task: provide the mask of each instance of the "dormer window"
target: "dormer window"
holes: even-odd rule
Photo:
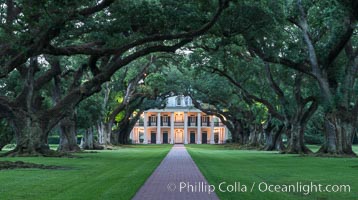
[[[186,97],[185,100],[185,105],[187,106],[191,106],[192,105],[192,101],[190,97]]]
[[[185,100],[185,105],[188,106],[189,104],[189,97],[186,97]]]
[[[181,106],[182,100],[182,99],[179,95],[176,99],[176,104],[177,106]]]

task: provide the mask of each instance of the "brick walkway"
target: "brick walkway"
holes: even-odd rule
[[[183,145],[176,144],[149,178],[136,194],[132,200],[182,200],[204,200],[211,199],[218,200],[217,194],[209,192],[209,186],[206,180],[199,170],[187,151]]]

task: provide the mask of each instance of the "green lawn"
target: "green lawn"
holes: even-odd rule
[[[224,181],[231,185],[235,182],[240,182],[243,190],[242,184],[247,185],[247,192],[221,192],[216,189],[217,193],[221,200],[228,199],[241,199],[245,200],[254,199],[261,199],[265,200],[270,199],[274,200],[301,199],[334,200],[339,199],[350,200],[354,200],[358,199],[358,158],[332,158],[310,157],[303,157],[296,155],[282,155],[275,152],[252,151],[244,150],[231,150],[222,145],[186,145],[187,149],[197,165],[210,184],[212,184],[217,188],[220,183]],[[262,182],[275,185],[294,184],[298,182],[305,184],[312,182],[315,184],[339,184],[350,185],[351,189],[351,193],[329,193],[325,192],[321,193],[312,193],[308,195],[301,193],[293,193],[259,192],[258,185]],[[252,194],[250,190],[255,181]],[[356,146],[354,151],[358,152],[358,147]],[[309,146],[316,150],[318,147]],[[262,191],[266,188],[262,184]],[[221,187],[226,190],[226,187]]]
[[[115,150],[98,151],[98,153],[84,153],[78,154],[81,158],[46,158],[42,157],[20,158],[0,158],[0,161],[6,160],[13,161],[19,160],[23,161],[49,165],[56,165],[69,167],[72,169],[60,170],[20,169],[12,170],[0,170],[0,199],[4,200],[27,199],[25,200],[56,199],[63,200],[76,199],[80,200],[89,199],[130,199],[136,192],[154,170],[171,148],[171,145],[134,145]]]

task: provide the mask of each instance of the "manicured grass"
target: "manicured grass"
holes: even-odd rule
[[[0,158],[0,161],[8,160],[9,161],[20,161],[51,165],[55,165],[68,167],[72,169],[60,170],[20,169],[12,170],[0,170],[0,199],[17,200],[15,199],[40,200],[56,199],[63,200],[76,199],[80,200],[87,199],[131,199],[136,192],[154,170],[171,148],[171,145],[132,145],[116,150],[96,151],[99,153],[81,153],[77,155],[83,158],[51,158],[41,157],[19,158]]]
[[[243,150],[231,150],[223,145],[186,145],[187,149],[197,165],[210,184],[213,184],[220,199],[241,199],[245,200],[254,199],[260,199],[265,200],[270,199],[274,200],[299,199],[335,200],[337,199],[354,200],[358,199],[358,158],[333,158],[311,157],[304,157],[297,155],[283,155],[276,152],[253,151]],[[318,193],[311,193],[307,195],[292,192],[288,193],[266,192],[259,192],[258,185],[262,182],[277,185],[302,183],[300,184],[308,184],[311,182],[324,185],[331,184],[331,185],[338,184],[350,185],[351,189],[350,193],[346,192],[330,193],[326,192]],[[241,182],[241,189],[244,188],[242,184],[247,185],[247,192],[220,192],[217,188],[219,184],[224,181],[228,184],[233,184],[236,182]],[[250,192],[252,186],[255,181],[253,192]],[[358,153],[358,146],[353,148]],[[262,190],[264,188],[262,183]]]

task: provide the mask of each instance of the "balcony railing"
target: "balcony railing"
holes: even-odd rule
[[[188,127],[197,127],[198,125],[198,123],[196,122],[187,122]],[[182,121],[176,121],[175,123],[174,121],[174,126],[184,126],[184,122]],[[201,126],[204,127],[210,127],[211,125],[211,123],[209,122],[201,122]],[[169,127],[171,126],[170,122],[161,122],[161,126],[164,127]],[[214,122],[214,127],[221,127],[225,125],[221,122]],[[157,122],[147,122],[147,126],[157,126]],[[144,126],[144,122],[138,122],[137,121],[136,126]]]
[[[174,122],[174,126],[184,126],[184,122]]]
[[[161,126],[170,126],[170,122],[161,122]]]

